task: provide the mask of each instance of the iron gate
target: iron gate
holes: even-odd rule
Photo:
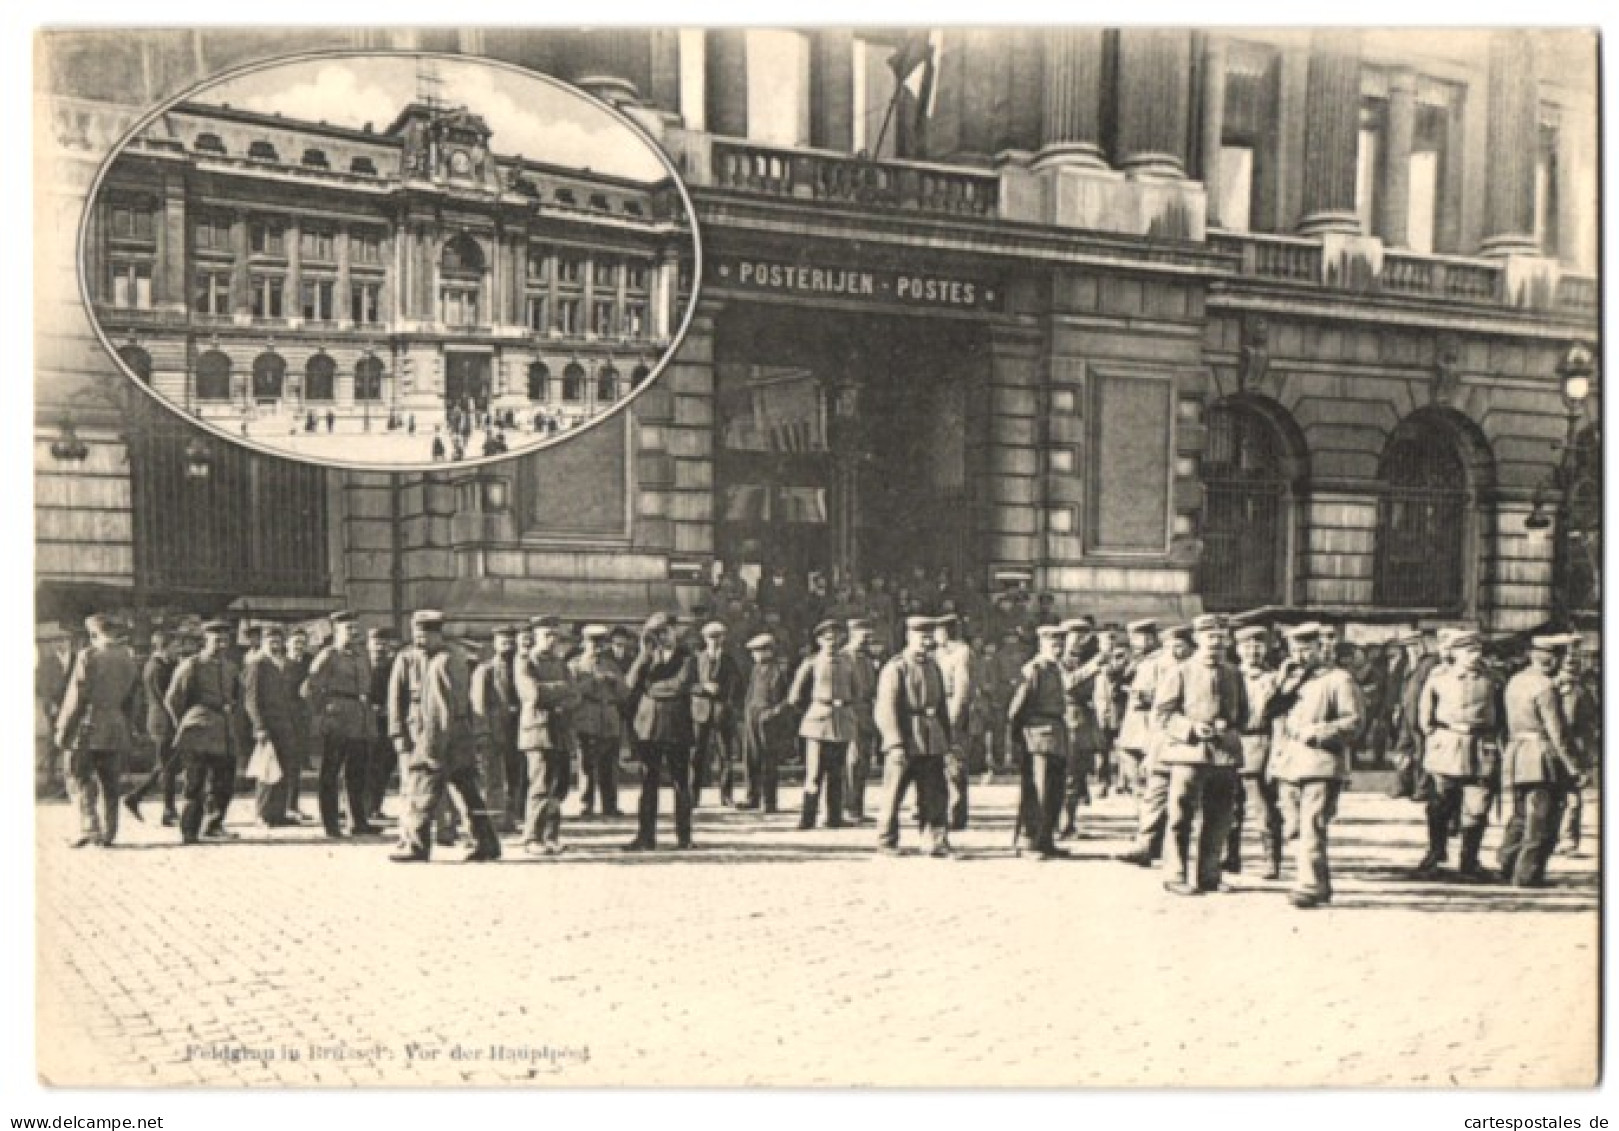
[[[1286,602],[1284,556],[1286,550],[1289,489],[1279,438],[1270,422],[1253,409],[1239,404],[1216,405],[1208,415],[1208,443],[1203,463],[1204,505],[1201,536],[1203,545],[1198,588],[1208,609],[1230,611]]]
[[[1451,438],[1431,427],[1421,427],[1395,437],[1384,457],[1381,477],[1388,486],[1380,503],[1375,571],[1374,601],[1390,608],[1425,609],[1454,612],[1464,605],[1464,540],[1468,497],[1466,471]]]

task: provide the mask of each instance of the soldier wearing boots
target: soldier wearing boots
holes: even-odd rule
[[[711,621],[702,628],[703,646],[696,654],[697,680],[693,690],[691,706],[695,737],[691,768],[691,790],[693,807],[700,807],[702,787],[712,773],[718,785],[721,805],[730,806],[734,802],[732,781],[737,743],[736,710],[744,689],[743,676],[735,659],[727,650],[728,628],[720,621]]]
[[[851,660],[855,676],[854,695],[857,716],[856,735],[846,759],[847,778],[844,800],[846,820],[854,824],[865,823],[864,800],[877,742],[874,714],[874,702],[879,666],[869,651],[873,630],[872,621],[862,618],[848,620],[849,639],[845,649]]]
[[[319,780],[320,815],[327,837],[337,838],[343,835],[339,805],[339,786],[345,791],[351,835],[375,834],[377,829],[367,821],[366,775],[374,724],[369,703],[371,675],[368,657],[355,643],[356,621],[353,613],[341,612],[330,616],[334,634],[331,643],[316,656],[303,692],[309,704],[321,749]]]
[[[622,714],[629,692],[623,674],[607,648],[610,632],[604,625],[589,625],[583,631],[583,651],[569,663],[580,697],[574,719],[574,729],[579,742],[583,785],[583,805],[581,816],[593,816],[598,798],[603,816],[620,816],[617,797],[617,762],[624,724]]]
[[[743,703],[742,746],[747,783],[747,795],[737,808],[775,813],[777,809],[777,769],[780,752],[790,740],[791,705],[788,695],[791,678],[786,664],[777,658],[775,642],[768,632],[754,636],[747,644],[753,662]]]
[[[1130,663],[1118,676],[1117,682],[1123,701],[1115,747],[1120,778],[1138,798],[1145,789],[1145,763],[1150,734],[1150,699],[1156,675],[1160,650],[1157,622],[1150,620],[1138,620],[1129,624],[1127,629],[1130,646]]]
[[[933,857],[948,858],[954,856],[948,840],[948,796],[943,763],[951,741],[943,679],[930,655],[934,646],[933,623],[928,617],[912,616],[906,619],[906,648],[886,662],[879,675],[874,712],[884,758],[883,801],[878,830],[878,851],[893,855],[899,854],[899,813],[907,790],[914,782],[919,795],[921,833]]]
[[[517,634],[513,627],[497,627],[492,634],[492,655],[474,668],[471,679],[471,699],[481,781],[492,818],[501,832],[516,832],[517,813],[524,800],[512,795],[507,778],[507,768],[513,754],[517,749],[521,707],[515,681]]]
[[[1092,617],[1083,616],[1062,623],[1065,642],[1062,659],[1065,699],[1064,715],[1067,738],[1066,786],[1062,811],[1064,824],[1059,835],[1066,840],[1077,836],[1077,812],[1080,805],[1090,806],[1089,778],[1095,767],[1097,754],[1103,743],[1094,712],[1094,682],[1102,663]]]
[[[72,842],[73,848],[93,844],[111,847],[118,829],[120,781],[123,765],[132,748],[133,722],[141,674],[118,623],[97,613],[85,621],[91,643],[75,658],[56,719],[55,743],[66,759],[65,774],[80,817],[80,835]]]
[[[1459,824],[1461,836],[1459,871],[1463,878],[1480,881],[1492,879],[1478,858],[1498,784],[1501,722],[1500,690],[1483,663],[1482,642],[1476,632],[1459,632],[1450,640],[1451,663],[1430,676],[1418,702],[1418,724],[1424,735],[1424,769],[1434,784],[1427,810],[1429,849],[1415,871],[1420,878],[1433,878],[1444,855],[1453,820]]]
[[[1420,630],[1412,629],[1402,634],[1397,640],[1404,650],[1390,681],[1389,698],[1394,701],[1393,738],[1397,776],[1391,795],[1421,800],[1427,786],[1422,775],[1422,734],[1417,724],[1417,708],[1423,686],[1440,661],[1439,654],[1428,649],[1425,635]]]
[[[1555,848],[1568,792],[1579,776],[1579,768],[1570,748],[1562,700],[1555,679],[1570,637],[1544,636],[1532,638],[1529,666],[1512,677],[1504,691],[1506,736],[1502,772],[1504,786],[1511,791],[1511,813],[1500,848],[1498,861],[1502,879],[1519,887],[1544,887],[1547,863]]]
[[[388,859],[397,863],[425,863],[430,859],[434,816],[443,803],[446,790],[456,793],[461,810],[467,814],[474,842],[465,862],[493,861],[501,856],[501,844],[487,812],[479,785],[470,698],[470,669],[460,649],[448,646],[443,637],[443,613],[423,609],[412,616],[412,643],[395,661],[389,692],[389,730],[411,778],[403,789],[408,803],[400,822],[400,843]]]
[[[826,827],[844,827],[843,793],[848,747],[857,738],[856,675],[854,661],[842,648],[845,628],[842,622],[830,619],[820,622],[813,633],[820,650],[800,665],[788,697],[801,714],[799,737],[805,741],[805,770],[800,829],[814,829],[823,790],[827,800]]]
[[[684,849],[693,847],[689,763],[693,734],[689,698],[696,679],[696,668],[688,651],[676,643],[673,620],[662,612],[651,615],[643,627],[639,652],[626,677],[634,710],[633,729],[636,755],[642,766],[644,775],[639,798],[637,835],[624,849],[630,853],[655,850],[660,788],[665,769],[674,794],[677,847]]]
[[[195,844],[201,836],[213,839],[235,839],[224,827],[224,818],[233,794],[235,770],[231,717],[240,707],[235,697],[236,674],[224,654],[233,628],[228,621],[216,620],[203,625],[203,649],[180,664],[165,696],[165,706],[175,726],[174,750],[183,760],[185,785],[180,827],[183,844]],[[204,828],[205,802],[209,818]]]
[[[391,673],[395,639],[395,633],[385,626],[369,629],[367,636],[367,656],[371,678],[368,701],[372,722],[372,731],[364,776],[367,821],[380,821],[383,816],[383,806],[389,781],[393,775],[397,761],[388,733],[387,694]],[[403,795],[405,781],[401,775],[400,791]]]
[[[1020,779],[1019,824],[1017,836],[1018,855],[1043,860],[1069,855],[1055,845],[1054,835],[1062,804],[1064,775],[1068,772],[1069,734],[1065,719],[1068,700],[1063,655],[1066,632],[1062,626],[1044,626],[1037,630],[1041,647],[1035,658],[1026,663],[1009,705],[1007,720],[1009,744],[1018,757]]]
[[[1563,826],[1560,838],[1562,853],[1577,855],[1580,850],[1583,801],[1582,792],[1591,783],[1600,755],[1599,733],[1600,711],[1595,694],[1585,678],[1586,661],[1576,636],[1567,651],[1556,681],[1562,703],[1569,751],[1580,774],[1567,788]]]
[[[1241,789],[1236,800],[1234,819],[1226,849],[1225,870],[1236,874],[1242,871],[1241,843],[1244,827],[1250,818],[1257,824],[1265,863],[1261,877],[1271,880],[1278,879],[1282,852],[1282,817],[1279,805],[1279,787],[1271,772],[1270,760],[1274,722],[1272,704],[1277,688],[1277,674],[1265,666],[1269,632],[1262,626],[1246,626],[1235,633],[1235,645],[1239,661],[1238,672],[1244,683],[1246,710],[1240,726],[1242,761],[1239,771]]]
[[[174,725],[164,705],[165,696],[178,664],[178,642],[170,633],[159,631],[152,634],[152,651],[143,668],[142,679],[146,733],[154,748],[154,766],[152,772],[123,801],[125,809],[138,821],[143,820],[139,807],[146,794],[161,785],[163,801],[162,825],[171,828],[179,822],[176,801],[179,761],[173,750]]]
[[[521,709],[518,742],[527,762],[529,789],[525,813],[523,850],[528,854],[549,856],[561,853],[560,832],[563,803],[568,793],[575,743],[572,718],[581,696],[575,680],[560,652],[560,619],[554,616],[533,617],[534,647],[528,656],[517,659],[514,676]]]
[[[1142,755],[1136,834],[1131,850],[1117,857],[1122,861],[1144,867],[1151,866],[1161,856],[1165,832],[1170,769],[1156,757],[1162,736],[1151,710],[1158,683],[1168,670],[1188,658],[1193,650],[1190,627],[1182,625],[1165,631],[1163,647],[1139,663],[1131,687],[1132,701],[1126,727],[1131,743],[1138,744]]]
[[[936,618],[934,660],[944,680],[950,713],[951,749],[945,763],[950,831],[965,831],[969,818],[970,759],[969,742],[971,705],[977,693],[973,678],[973,659],[970,647],[962,639],[959,619],[953,612]]]
[[[284,629],[273,624],[263,630],[261,649],[249,659],[244,674],[244,711],[250,723],[254,743],[269,741],[278,761],[281,775],[274,783],[258,782],[254,806],[260,826],[272,828],[296,824],[288,812],[288,784],[302,769],[303,756],[296,725],[299,694],[287,662]]]

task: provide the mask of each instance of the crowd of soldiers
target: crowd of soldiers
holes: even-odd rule
[[[620,753],[630,752],[642,772],[633,853],[656,848],[662,786],[673,792],[676,845],[693,846],[693,811],[710,785],[723,806],[777,812],[779,768],[797,749],[805,760],[798,828],[866,823],[868,779],[880,773],[876,850],[898,855],[904,799],[914,786],[916,820],[927,856],[952,857],[950,833],[968,827],[975,750],[1020,776],[1016,853],[1033,861],[1063,858],[1093,785],[1136,797],[1136,835],[1122,862],[1165,869],[1165,890],[1183,896],[1230,890],[1222,875],[1241,871],[1245,826],[1255,830],[1264,878],[1279,879],[1286,844],[1297,842],[1293,905],[1310,909],[1332,901],[1328,832],[1352,764],[1374,721],[1363,684],[1343,663],[1341,624],[1270,625],[1209,615],[1166,629],[1149,620],[1099,627],[1090,616],[1058,621],[1045,600],[1012,630],[990,665],[959,613],[905,614],[891,637],[879,617],[822,617],[797,649],[766,624],[738,649],[725,619],[685,621],[657,612],[639,629],[585,624],[574,641],[555,615],[493,630],[487,655],[446,637],[442,612],[416,612],[405,648],[383,627],[361,634],[354,614],[333,614],[324,646],[313,652],[305,630],[254,625],[239,656],[233,623],[206,622],[196,652],[181,659],[178,638],[159,631],[142,670],[115,617],[88,618],[89,644],[74,657],[52,722],[82,826],[75,846],[113,844],[121,808],[138,819],[146,796],[161,789],[164,826],[177,826],[183,844],[236,836],[224,825],[240,760],[252,751],[255,818],[266,828],[300,824],[302,771],[318,762],[318,818],[328,837],[379,835],[390,780],[397,771],[401,801],[395,862],[428,861],[434,846],[469,840],[468,861],[496,860],[511,833],[532,856],[562,854],[563,802],[582,781],[582,816],[617,816]],[[1439,877],[1453,836],[1460,838],[1457,879],[1540,886],[1558,841],[1577,847],[1581,796],[1598,763],[1596,698],[1576,636],[1533,636],[1512,672],[1490,660],[1476,631],[1405,632],[1380,687],[1400,771],[1396,792],[1424,805],[1429,845],[1413,876]],[[122,768],[141,729],[156,746],[153,771],[123,796]],[[1486,826],[1503,799],[1511,808],[1495,873],[1479,861]]]

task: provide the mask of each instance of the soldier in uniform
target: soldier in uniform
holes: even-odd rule
[[[1412,629],[1400,635],[1397,640],[1404,650],[1390,681],[1389,697],[1393,700],[1393,722],[1396,780],[1392,793],[1395,797],[1418,798],[1422,792],[1422,736],[1416,720],[1418,702],[1423,687],[1439,661],[1439,655],[1427,649],[1425,636],[1420,630]]]
[[[1198,649],[1192,656],[1164,671],[1154,688],[1154,715],[1163,737],[1158,758],[1169,770],[1166,810],[1169,829],[1165,890],[1183,896],[1222,890],[1221,869],[1240,783],[1237,771],[1243,755],[1238,735],[1247,713],[1244,679],[1224,658],[1228,640],[1222,619],[1204,614],[1191,623]],[[1190,875],[1193,824],[1198,826],[1196,882]]]
[[[747,646],[753,661],[743,702],[742,744],[748,796],[737,808],[750,810],[762,808],[765,813],[777,813],[777,770],[781,748],[789,739],[785,733],[791,714],[789,668],[776,655],[775,642],[767,632],[751,638]]]
[[[1562,852],[1571,855],[1579,854],[1583,803],[1582,790],[1591,783],[1593,772],[1599,762],[1600,746],[1598,734],[1600,711],[1595,695],[1584,679],[1585,660],[1576,636],[1568,649],[1557,678],[1557,684],[1563,707],[1566,739],[1570,753],[1580,772],[1578,777],[1566,787],[1566,800],[1561,838]]]
[[[1122,861],[1144,867],[1151,866],[1161,855],[1165,833],[1170,771],[1157,757],[1162,735],[1151,709],[1158,682],[1168,670],[1188,658],[1192,651],[1190,628],[1182,624],[1164,632],[1164,644],[1158,651],[1137,664],[1131,687],[1131,713],[1126,722],[1127,729],[1134,723],[1130,741],[1141,744],[1142,762],[1136,836],[1131,850],[1117,857]]]
[[[267,741],[273,746],[282,776],[273,783],[259,782],[256,788],[255,809],[258,822],[264,829],[296,824],[288,814],[288,783],[301,772],[303,752],[299,743],[295,715],[300,694],[287,661],[285,635],[281,627],[272,625],[263,630],[262,647],[248,660],[243,679],[245,713],[249,721],[254,743]]]
[[[177,824],[176,789],[179,765],[173,751],[173,724],[164,705],[164,698],[178,664],[178,642],[166,631],[156,631],[151,636],[152,650],[142,670],[142,688],[145,707],[145,730],[154,747],[154,766],[151,772],[123,801],[124,807],[136,821],[143,821],[140,806],[146,794],[161,784],[163,800],[162,825],[169,828]]]
[[[1466,631],[1453,636],[1450,643],[1451,662],[1429,677],[1418,702],[1418,725],[1423,733],[1424,769],[1433,783],[1427,810],[1429,849],[1416,870],[1418,878],[1433,878],[1444,855],[1453,820],[1461,829],[1460,876],[1480,882],[1491,878],[1478,859],[1497,785],[1501,720],[1499,687],[1483,665],[1482,642],[1476,632]]]
[[[183,844],[195,844],[200,837],[235,839],[224,827],[224,819],[233,794],[235,771],[231,717],[239,708],[236,695],[237,677],[224,653],[232,630],[228,621],[216,620],[204,624],[202,650],[179,664],[165,697],[165,706],[175,726],[174,751],[184,760],[184,799],[179,821]],[[205,801],[209,818],[204,828]]]
[[[521,705],[515,681],[517,631],[511,627],[497,627],[492,633],[492,655],[474,668],[471,678],[470,693],[480,778],[492,818],[501,832],[515,832],[517,828],[517,809],[524,802],[510,793],[506,772],[513,752],[517,750]]]
[[[1095,767],[1097,754],[1103,743],[1094,712],[1094,681],[1103,661],[1094,632],[1094,620],[1088,615],[1065,621],[1061,627],[1066,637],[1062,658],[1065,695],[1065,721],[1068,744],[1066,771],[1067,778],[1063,807],[1063,826],[1059,835],[1066,840],[1078,836],[1077,811],[1081,804],[1090,806],[1089,778]]]
[[[1261,844],[1266,863],[1262,878],[1273,880],[1279,877],[1282,848],[1282,821],[1277,784],[1269,771],[1274,718],[1271,707],[1277,688],[1277,674],[1265,666],[1269,632],[1264,627],[1251,624],[1234,633],[1239,661],[1238,672],[1244,684],[1246,708],[1240,729],[1242,763],[1239,770],[1241,787],[1236,799],[1234,819],[1227,844],[1224,863],[1226,870],[1238,874],[1242,869],[1241,850],[1242,832],[1250,814],[1259,826]]]
[[[727,651],[728,628],[720,621],[711,621],[702,628],[703,648],[696,653],[697,679],[693,690],[691,708],[695,734],[692,764],[691,792],[693,808],[701,806],[701,791],[712,769],[719,788],[720,802],[724,807],[733,805],[733,776],[737,742],[736,711],[744,691],[744,679],[735,658]]]
[[[805,768],[800,830],[814,829],[823,788],[827,798],[827,828],[843,828],[843,788],[848,747],[857,738],[856,675],[853,660],[841,649],[844,631],[842,622],[829,619],[819,622],[813,633],[820,650],[800,664],[788,698],[801,713],[799,736],[805,742]]]
[[[883,805],[878,828],[878,851],[895,856],[899,853],[899,814],[907,789],[914,783],[919,795],[921,833],[931,856],[945,858],[954,856],[948,840],[948,793],[943,765],[951,740],[943,679],[930,654],[934,645],[932,620],[921,615],[906,618],[906,647],[885,664],[879,675],[873,712],[884,756]]]
[[[589,625],[583,631],[583,650],[569,664],[581,697],[574,719],[574,727],[581,749],[580,758],[583,782],[583,805],[581,816],[593,816],[598,796],[604,816],[620,816],[617,799],[617,761],[624,728],[623,711],[628,698],[628,687],[622,670],[607,647],[611,631],[604,625]]]
[[[877,738],[873,709],[879,668],[870,651],[874,626],[870,620],[858,616],[848,621],[848,641],[844,651],[850,658],[854,673],[854,700],[856,711],[856,734],[847,757],[847,777],[844,797],[845,817],[852,824],[865,823],[864,800],[872,765]]]
[[[1284,823],[1284,838],[1298,840],[1297,879],[1289,900],[1296,908],[1309,909],[1331,902],[1332,892],[1327,836],[1347,769],[1347,745],[1362,726],[1359,690],[1347,671],[1318,663],[1318,627],[1307,623],[1288,630],[1290,655],[1279,670],[1273,708],[1281,717],[1274,738],[1272,756]]]
[[[394,632],[386,627],[374,627],[367,632],[367,656],[370,680],[367,697],[371,725],[363,779],[367,821],[383,820],[383,806],[389,781],[394,772],[397,759],[388,733],[387,700],[394,650]],[[401,775],[400,786],[402,812],[405,780]]]
[[[968,825],[970,769],[968,747],[971,704],[976,692],[972,679],[972,658],[970,648],[960,638],[960,621],[953,612],[936,618],[934,660],[945,682],[952,747],[946,759],[946,777],[948,796],[949,826],[951,831],[964,831]]]
[[[80,817],[80,835],[71,844],[75,848],[93,844],[110,848],[117,834],[121,770],[131,750],[136,699],[140,688],[140,670],[124,640],[121,627],[110,618],[96,613],[85,621],[90,641],[74,661],[56,719],[55,743],[65,754],[64,774]]]
[[[1512,809],[1499,852],[1498,862],[1502,879],[1519,887],[1544,887],[1547,864],[1556,843],[1568,791],[1580,772],[1569,745],[1562,699],[1555,680],[1561,661],[1561,652],[1571,641],[1565,636],[1542,636],[1531,639],[1530,664],[1511,678],[1504,691],[1506,742],[1503,759],[1503,781],[1512,792]]]
[[[624,851],[637,852],[655,850],[660,787],[665,768],[674,793],[677,847],[692,848],[690,779],[688,762],[693,736],[689,694],[696,680],[696,668],[689,653],[675,642],[673,622],[667,613],[653,613],[643,627],[639,652],[626,677],[635,711],[633,724],[636,753],[644,774],[638,806],[638,832]]]
[[[487,862],[500,858],[501,845],[479,788],[470,696],[470,671],[461,651],[447,646],[443,636],[443,613],[423,609],[412,616],[412,647],[402,650],[394,664],[388,697],[390,734],[407,767],[410,781],[401,788],[408,802],[400,823],[400,842],[388,859],[398,863],[426,862],[430,859],[433,818],[443,803],[446,788],[458,795],[459,806],[467,815],[474,842],[464,861]]]
[[[533,651],[516,661],[514,677],[521,710],[517,742],[525,757],[529,787],[525,811],[523,851],[530,855],[552,856],[561,852],[560,835],[562,807],[568,793],[575,746],[572,715],[581,698],[574,677],[561,653],[561,620],[554,615],[532,617],[530,624],[534,637]]]
[[[287,778],[287,813],[295,823],[304,823],[310,819],[300,809],[302,770],[318,757],[309,703],[304,697],[304,691],[313,658],[309,651],[307,631],[296,627],[287,636],[287,667],[288,677],[294,692],[294,721],[296,736],[302,759],[299,772]]]
[[[1150,733],[1150,699],[1160,651],[1157,622],[1146,619],[1129,623],[1130,661],[1128,667],[1118,675],[1117,684],[1125,700],[1115,744],[1120,777],[1133,793],[1142,794],[1145,784],[1145,763]]]
[[[327,837],[343,837],[339,804],[340,783],[346,795],[350,835],[368,835],[379,831],[367,821],[366,777],[373,723],[369,702],[371,674],[367,655],[355,645],[356,620],[352,612],[332,614],[333,639],[313,661],[303,694],[310,707],[322,753],[319,774],[320,815]]]
[[[1019,824],[1017,846],[1018,855],[1043,860],[1069,855],[1055,845],[1054,836],[1063,800],[1063,782],[1069,759],[1069,736],[1065,722],[1067,682],[1062,657],[1066,633],[1062,626],[1044,626],[1037,630],[1041,650],[1023,668],[1021,680],[1012,694],[1007,717],[1009,741],[1018,758],[1020,779]]]
[[[1106,796],[1110,786],[1122,793],[1134,793],[1133,775],[1118,752],[1120,730],[1129,706],[1133,668],[1132,653],[1122,629],[1113,628],[1099,635],[1101,650],[1099,654],[1105,658],[1093,682],[1093,711],[1104,747],[1099,766],[1102,796]]]

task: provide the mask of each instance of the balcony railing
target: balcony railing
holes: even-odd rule
[[[1319,285],[1323,280],[1322,246],[1319,242],[1293,237],[1212,231],[1208,234],[1208,242],[1214,249],[1236,255],[1240,260],[1239,273],[1245,276]]]
[[[1565,275],[1559,279],[1556,294],[1556,303],[1559,308],[1577,312],[1594,313],[1598,307],[1599,290],[1597,280],[1590,277]]]
[[[988,217],[997,213],[999,177],[991,172],[915,162],[877,161],[826,151],[782,148],[716,137],[713,141],[711,179],[716,187],[773,196],[933,214]]]

